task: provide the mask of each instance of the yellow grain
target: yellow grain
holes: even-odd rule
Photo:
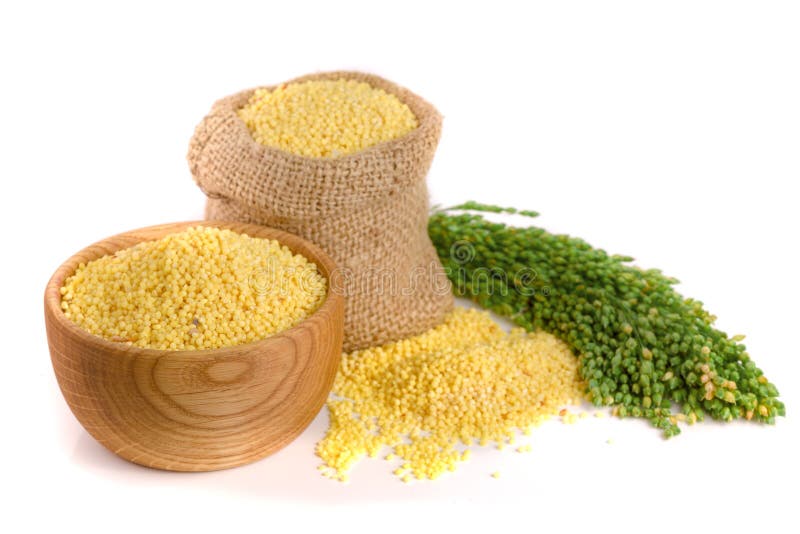
[[[256,141],[261,144],[309,157],[338,157],[359,151],[379,143],[398,138],[417,128],[418,122],[411,110],[395,96],[366,83],[353,80],[317,80],[287,84],[271,90],[257,89],[244,107],[238,110],[238,116],[242,119]]]
[[[419,478],[434,479],[469,458],[470,449],[460,450],[459,443],[470,448],[474,443],[511,443],[516,432],[538,425],[572,399],[581,399],[583,387],[578,375],[578,361],[564,342],[546,333],[527,333],[518,328],[506,335],[485,311],[455,309],[441,325],[416,337],[344,355],[334,385],[334,394],[329,401],[330,426],[326,435],[317,445],[316,452],[329,467],[339,473],[345,473],[374,446],[388,446],[406,463],[394,474]],[[365,420],[377,420],[376,428],[369,430]]]
[[[260,239],[222,229],[198,226],[152,241],[148,241],[79,266],[73,275],[67,278],[62,289],[62,308],[69,319],[88,332],[113,341],[124,342],[141,347],[169,350],[210,349],[256,341],[292,327],[316,310],[327,294],[326,281],[313,263],[274,240]]]

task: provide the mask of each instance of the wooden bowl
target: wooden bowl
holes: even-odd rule
[[[80,423],[101,444],[122,458],[145,466],[176,471],[209,471],[233,467],[261,459],[291,442],[308,426],[326,401],[339,364],[343,335],[343,296],[330,287],[335,267],[331,259],[314,244],[285,232],[255,225],[214,221],[198,221],[155,226],[116,235],[83,249],[60,266],[47,284],[44,299],[46,328],[53,367],[65,400]],[[80,264],[143,242],[198,225],[226,228],[255,237],[272,238],[314,262],[328,281],[329,293],[318,310],[295,327],[259,341],[241,345],[208,350],[167,351],[143,348],[112,342],[84,331],[65,317],[61,309],[60,287]]]

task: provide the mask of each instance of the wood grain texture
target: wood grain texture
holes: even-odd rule
[[[208,471],[233,467],[261,459],[288,444],[302,432],[321,409],[332,386],[340,358],[343,334],[343,296],[330,289],[325,301],[315,313],[291,329],[253,343],[211,350],[189,351],[167,351],[135,347],[109,341],[86,332],[65,317],[60,307],[60,287],[80,264],[131,246],[197,225],[225,228],[252,236],[274,239],[315,262],[329,283],[336,266],[320,248],[296,236],[278,230],[242,223],[199,221],[155,226],[113,236],[83,249],[60,266],[47,284],[44,299],[46,329],[53,367],[64,398],[80,423],[97,441],[122,458],[149,467],[179,471]]]

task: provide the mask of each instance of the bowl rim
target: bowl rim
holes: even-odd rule
[[[79,250],[59,265],[47,282],[44,295],[45,312],[82,342],[107,350],[120,351],[134,357],[159,358],[170,355],[204,358],[255,348],[260,344],[266,347],[274,342],[278,337],[299,330],[306,324],[324,314],[333,315],[343,295],[334,289],[332,282],[337,266],[330,256],[313,242],[291,233],[267,226],[224,220],[196,220],[158,224],[118,233],[97,241]],[[272,239],[289,248],[293,253],[302,255],[315,264],[328,283],[328,289],[324,300],[314,312],[290,328],[276,332],[267,337],[250,342],[210,349],[174,350],[146,348],[126,343],[112,341],[87,331],[65,316],[61,307],[61,288],[65,279],[73,274],[79,263],[86,261],[84,255],[94,256],[97,248],[113,249],[92,259],[97,259],[143,242],[155,240],[171,233],[176,233],[196,226],[203,226],[227,229],[253,237]],[[137,243],[121,247],[109,246],[110,242],[119,238],[138,239]],[[160,236],[142,239],[140,233],[157,232],[170,229]],[[307,250],[302,252],[284,242],[287,237]],[[270,235],[253,235],[262,232]]]

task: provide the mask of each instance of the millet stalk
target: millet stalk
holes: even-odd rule
[[[535,218],[536,213],[470,202],[434,212],[429,221],[429,233],[457,295],[467,297],[530,331],[540,329],[556,335],[568,343],[579,358],[581,376],[587,381],[587,398],[597,406],[613,406],[613,412],[620,417],[644,417],[670,437],[679,433],[678,420],[694,423],[707,415],[722,422],[740,418],[773,424],[786,411],[776,388],[749,357],[739,335],[731,337],[712,326],[715,320],[698,301],[683,297],[673,289],[677,281],[654,269],[644,270],[630,264],[631,257],[611,255],[579,239],[563,235],[555,235],[535,227],[514,227],[490,221],[477,212],[516,213]]]

